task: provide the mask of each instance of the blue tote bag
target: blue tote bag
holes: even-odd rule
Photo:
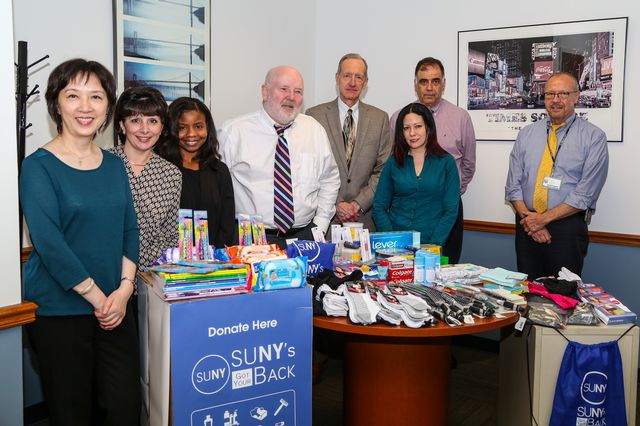
[[[588,345],[569,341],[564,354],[559,370],[550,422],[550,426],[627,426],[622,365],[618,342],[614,341]]]

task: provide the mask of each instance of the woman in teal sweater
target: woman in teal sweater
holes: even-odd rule
[[[136,325],[128,302],[133,290],[139,247],[136,217],[127,175],[119,158],[101,149],[93,143],[95,135],[109,125],[115,101],[115,81],[112,74],[98,62],[74,59],[58,65],[50,74],[46,95],[48,111],[57,128],[58,135],[23,161],[20,179],[20,199],[34,248],[24,268],[25,299],[38,303],[35,321],[26,327],[29,339],[36,354],[50,425],[138,425],[140,407],[139,361]]]
[[[438,144],[434,119],[429,109],[422,104],[414,103],[408,105],[401,110],[397,119],[392,154],[387,161],[380,176],[373,204],[373,216],[378,231],[397,231],[412,230],[419,231],[421,243],[444,245],[456,219],[459,200],[459,177],[454,159]]]

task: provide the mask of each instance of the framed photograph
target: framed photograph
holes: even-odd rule
[[[579,82],[580,98],[575,110],[578,115],[604,130],[610,142],[621,142],[623,133],[623,104],[627,17],[618,18],[464,31],[458,32],[458,105],[468,110],[473,122],[477,140],[515,140],[519,130],[525,126],[545,117],[544,92],[546,82],[552,73],[562,71],[572,74]]]
[[[182,96],[196,98],[209,105],[210,89],[210,4],[209,0],[164,1],[160,0],[114,0],[116,64],[115,68],[119,94],[127,88],[140,85],[153,86],[161,92],[169,103]]]

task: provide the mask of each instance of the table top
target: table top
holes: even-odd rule
[[[419,338],[462,335],[478,333],[501,328],[508,326],[517,322],[519,315],[515,313],[508,313],[498,317],[494,316],[487,318],[482,318],[474,317],[475,323],[455,327],[449,326],[440,321],[436,326],[420,328],[409,328],[404,325],[396,326],[392,326],[384,324],[361,325],[351,323],[347,317],[337,317],[313,316],[313,323],[314,327],[346,333],[375,336]]]

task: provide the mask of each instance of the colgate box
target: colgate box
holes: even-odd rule
[[[387,282],[404,283],[410,283],[414,282],[414,259],[398,256],[385,259],[388,263]]]
[[[370,238],[372,253],[375,255],[376,250],[413,247],[418,249],[420,246],[420,232],[414,231],[401,231],[397,232],[376,232],[370,234]]]

